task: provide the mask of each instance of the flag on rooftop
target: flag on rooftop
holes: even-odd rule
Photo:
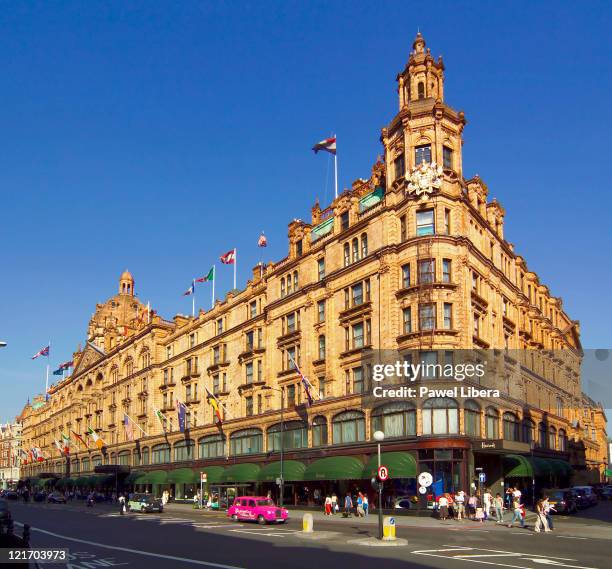
[[[31,359],[36,359],[41,356],[48,357],[49,357],[50,347],[48,344],[47,346],[38,351]]]
[[[336,136],[329,138],[325,139],[314,145],[312,149],[315,153],[315,155],[319,151],[325,151],[330,153],[334,155],[336,154]]]
[[[236,254],[236,250],[235,248],[226,253],[222,255],[221,254],[220,261],[224,264],[234,264],[235,262]]]
[[[195,281],[196,280],[192,281],[191,285],[183,294],[183,296],[187,296],[192,295],[195,293]]]
[[[214,265],[205,276],[195,279],[195,282],[200,283],[213,281],[215,276]]]
[[[267,247],[267,239],[263,231],[259,237],[258,242],[258,247]]]

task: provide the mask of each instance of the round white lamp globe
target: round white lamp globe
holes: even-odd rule
[[[373,435],[373,437],[377,442],[381,442],[383,441],[385,437],[384,432],[380,431],[375,431]]]

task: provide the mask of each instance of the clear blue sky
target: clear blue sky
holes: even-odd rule
[[[327,202],[331,194],[331,175],[326,188],[327,157],[311,153],[310,146],[333,131],[338,135],[340,181],[344,187],[357,177],[367,177],[380,149],[379,130],[396,113],[395,75],[405,65],[417,27],[423,32],[433,55],[443,54],[446,66],[446,101],[466,113],[464,174],[480,174],[507,210],[506,235],[581,324],[584,347],[611,347],[610,283],[612,279],[610,215],[611,47],[608,3],[428,2],[287,2],[142,2],[5,2],[0,13],[0,161],[1,221],[0,338],[10,342],[0,353],[0,419],[14,417],[28,397],[44,388],[44,361],[29,358],[52,338],[52,365],[65,360],[85,337],[86,325],[96,305],[116,292],[118,275],[127,267],[135,274],[137,294],[167,317],[190,310],[190,300],[181,296],[193,277],[204,273],[219,254],[235,246],[239,252],[239,286],[244,284],[259,256],[255,243],[262,228],[270,239],[265,259],[280,259],[286,255],[287,223],[296,216],[307,219],[316,196]],[[231,286],[231,269],[218,267],[220,292]],[[201,305],[208,303],[209,288],[202,288]]]

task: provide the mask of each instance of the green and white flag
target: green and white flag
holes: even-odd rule
[[[214,280],[215,276],[215,269],[214,265],[213,265],[207,274],[203,277],[196,279],[195,278],[195,282],[201,283],[206,282],[210,282]]]
[[[165,425],[165,421],[167,421],[167,419],[164,415],[160,409],[154,408],[154,413],[160,424],[165,434],[166,430]]]

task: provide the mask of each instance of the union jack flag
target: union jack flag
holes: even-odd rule
[[[33,357],[32,355],[32,359],[36,359],[41,356],[49,357],[50,347],[50,345],[47,345],[47,346],[38,351]]]

